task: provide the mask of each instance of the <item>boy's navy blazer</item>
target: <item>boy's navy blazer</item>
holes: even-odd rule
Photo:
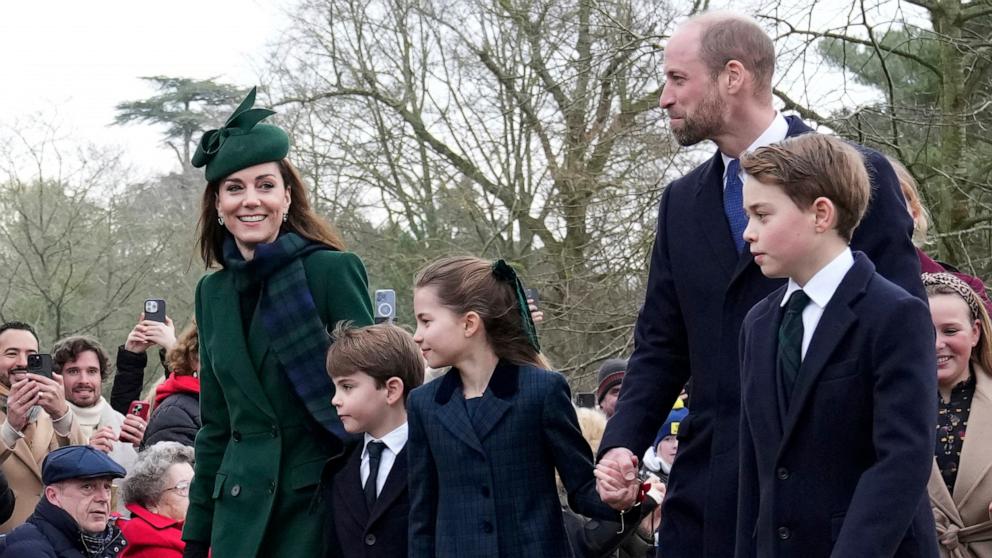
[[[582,515],[619,522],[618,514],[603,504],[596,493],[591,449],[580,431],[566,380],[561,374],[529,366],[518,366],[501,360],[471,419],[468,414],[457,369],[412,391],[408,401],[410,502],[410,558],[459,557],[571,558],[555,481],[556,467],[567,492],[570,506]]]
[[[776,364],[778,330],[783,314],[784,285],[753,308],[745,319],[741,347],[742,393],[741,464],[736,557],[933,557],[938,555],[934,523],[926,488],[933,460],[937,394],[934,334],[929,310],[924,303],[879,275],[864,253],[855,253],[855,262],[829,301],[811,339],[789,406],[779,400]]]
[[[640,456],[649,447],[684,385],[692,377],[690,412],[680,425],[678,456],[669,479],[658,542],[668,558],[725,558],[733,554],[736,521],[740,394],[739,351],[740,328],[749,309],[782,285],[782,280],[765,278],[748,251],[737,253],[723,207],[724,164],[718,151],[710,159],[685,176],[671,183],[662,195],[646,293],[634,333],[635,349],[631,356],[615,414],[608,424],[599,449],[600,454],[614,447],[625,447]],[[852,248],[866,253],[883,276],[925,301],[918,258],[910,239],[913,225],[893,169],[881,153],[860,146],[872,183],[872,200],[864,218],[853,234]],[[787,117],[789,138],[813,131],[797,117]]]
[[[408,547],[407,539],[409,506],[407,483],[408,479],[407,463],[408,443],[397,455],[382,488],[371,510],[366,505],[360,470],[364,448],[364,443],[356,443],[342,469],[334,476],[331,503],[333,507],[334,525],[336,540],[342,558],[401,558],[407,555]]]

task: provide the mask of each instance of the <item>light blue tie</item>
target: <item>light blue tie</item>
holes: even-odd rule
[[[739,159],[732,159],[727,167],[726,182],[723,199],[725,213],[731,230],[732,238],[735,243],[738,252],[743,252],[745,245],[743,237],[743,233],[747,225],[748,220],[743,207],[742,188],[743,184],[739,176]]]

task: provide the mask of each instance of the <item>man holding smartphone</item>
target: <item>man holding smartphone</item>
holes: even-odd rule
[[[53,374],[52,378],[28,373],[27,362],[29,355],[38,353],[39,342],[36,333],[30,325],[20,322],[8,322],[0,325],[0,447],[0,467],[16,497],[13,513],[0,527],[0,532],[7,532],[27,519],[38,502],[42,489],[41,464],[47,453],[61,446],[86,443],[73,414],[69,410],[64,394],[61,377]]]

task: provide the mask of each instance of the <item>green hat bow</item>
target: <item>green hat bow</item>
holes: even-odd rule
[[[499,259],[492,262],[491,269],[494,276],[499,280],[508,283],[514,290],[516,300],[525,333],[531,346],[539,353],[541,350],[538,338],[536,325],[533,320],[529,307],[523,284],[513,268],[504,259]]]
[[[289,139],[287,133],[277,126],[258,123],[266,118],[277,113],[271,110],[262,108],[252,108],[255,101],[257,88],[253,88],[221,128],[207,131],[202,136],[190,164],[197,168],[206,166],[205,175],[208,182],[214,182],[239,170],[258,164],[281,160],[287,155],[289,148]]]

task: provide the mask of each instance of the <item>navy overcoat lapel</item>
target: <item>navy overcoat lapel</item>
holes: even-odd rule
[[[719,151],[709,160],[697,183],[696,204],[693,215],[697,220],[698,226],[712,251],[714,258],[720,266],[729,282],[739,262],[741,254],[737,250],[731,235],[730,227],[723,206],[723,175],[725,170],[721,155]],[[746,257],[751,258],[749,252]]]
[[[437,414],[438,420],[453,434],[461,441],[481,454],[485,454],[478,436],[469,419],[462,394],[462,385],[457,370],[451,368],[442,378],[436,381],[442,382],[435,396],[435,401],[438,405]]]
[[[337,506],[336,511],[344,507],[358,524],[365,526],[369,518],[369,513],[366,503],[361,477],[361,463],[364,451],[364,443],[358,443],[353,450],[346,463],[340,472],[339,478],[334,481],[336,486],[340,487],[343,502],[349,504],[344,506]],[[335,501],[331,505],[338,505]]]
[[[750,371],[749,378],[755,388],[747,394],[756,399],[747,403],[752,431],[774,433],[774,445],[777,446],[782,437],[783,426],[779,409],[780,402],[777,386],[778,375],[777,366],[777,336],[783,314],[780,304],[785,291],[784,287],[777,290],[769,300],[762,314],[754,317],[753,324],[761,324],[751,332],[751,346],[754,354],[749,356],[749,362],[759,365]]]
[[[867,285],[875,270],[874,266],[863,253],[855,253],[854,265],[840,284],[827,305],[813,335],[805,357],[802,363],[784,428],[783,446],[788,443],[788,439],[811,394],[819,376],[849,330],[857,321],[857,316],[850,307],[864,295]]]
[[[214,330],[216,338],[211,345],[225,348],[225,362],[214,362],[215,373],[220,370],[226,370],[252,403],[268,415],[274,418],[274,413],[255,370],[243,332],[239,295],[234,285],[233,274],[228,272],[225,278],[228,284],[223,288],[216,289],[212,299],[211,310],[214,314],[216,323],[225,325]],[[258,354],[264,357],[265,349]]]
[[[519,370],[517,366],[501,361],[496,368],[485,393],[476,410],[472,419],[473,426],[480,440],[484,440],[512,407],[512,398],[516,394],[519,380]]]

